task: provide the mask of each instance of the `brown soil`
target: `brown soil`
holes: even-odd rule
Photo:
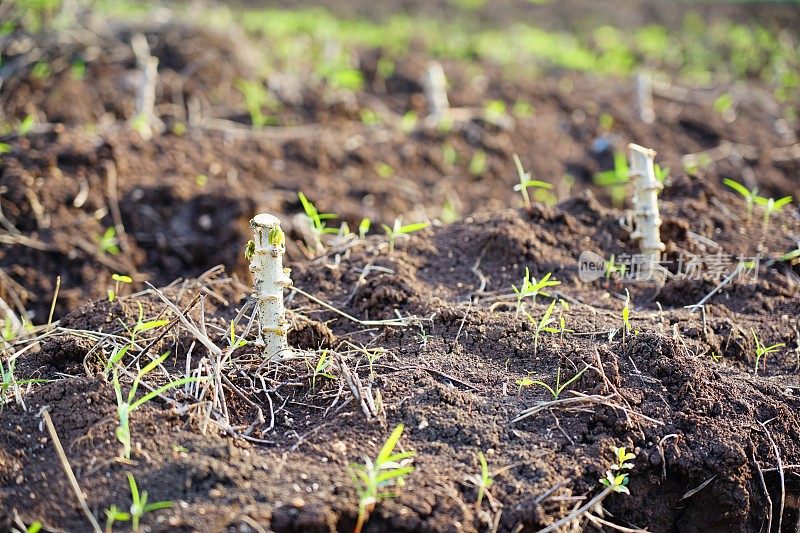
[[[579,75],[512,81],[491,65],[480,65],[487,83],[476,83],[472,64],[446,63],[453,106],[480,107],[489,98],[529,101],[536,111],[507,131],[477,118],[447,132],[420,129],[408,134],[390,125],[407,111],[425,109],[418,80],[426,58],[411,54],[385,85],[373,78],[380,51],[362,50],[358,60],[370,83],[354,99],[335,102],[320,88],[304,89],[301,103],[285,104],[279,120],[292,127],[240,137],[231,81],[252,69],[229,37],[173,25],[147,35],[161,61],[159,103],[171,128],[180,120],[165,110],[197,97],[214,117],[229,119],[225,132],[194,125],[145,141],[118,122],[130,117],[134,95],[120,90],[119,81],[134,68],[133,57],[92,65],[81,82],[58,73],[46,84],[22,77],[0,93],[7,116],[21,117],[36,108],[53,126],[23,138],[1,137],[13,149],[0,160],[0,206],[11,231],[0,249],[0,298],[28,310],[34,323],[46,323],[57,275],[61,277],[55,328],[17,359],[16,377],[48,379],[23,395],[27,408],[9,402],[0,413],[0,530],[39,519],[50,530],[88,530],[38,412],[47,407],[92,512],[102,520],[105,507],[130,505],[125,474],[132,471],[152,501],[171,500],[174,508],[149,515],[144,522],[152,531],[261,531],[337,531],[352,531],[358,502],[346,466],[374,454],[396,423],[406,424],[401,446],[416,451],[415,470],[397,497],[380,502],[368,522],[367,531],[537,531],[559,519],[597,493],[617,445],[636,450],[629,495],[612,494],[603,503],[606,521],[655,531],[758,531],[782,518],[787,532],[799,521],[800,476],[787,469],[782,492],[774,448],[784,466],[800,464],[800,332],[799,267],[772,261],[800,239],[800,212],[791,206],[764,225],[758,216],[748,223],[740,199],[720,183],[727,176],[760,188],[762,194],[799,196],[800,158],[779,161],[773,149],[793,145],[800,128],[781,128],[783,111],[756,82],[712,91],[690,89],[685,97],[656,96],[657,124],[645,126],[636,119],[631,81]],[[313,382],[306,361],[263,367],[253,344],[241,348],[225,371],[228,411],[239,438],[206,423],[204,402],[182,411],[159,399],[132,414],[133,463],[118,460],[114,390],[100,370],[112,347],[99,334],[121,334],[137,321],[140,303],[146,316],[174,317],[152,291],[124,295],[113,303],[103,300],[113,272],[131,273],[139,291],[150,280],[196,319],[203,320],[214,343],[226,347],[230,324],[249,301],[243,251],[250,217],[263,210],[282,216],[295,286],[363,321],[408,317],[409,327],[364,327],[296,293],[287,302],[294,325],[289,341],[302,350],[331,349],[381,397],[384,413],[368,422],[335,367],[336,379]],[[656,148],[672,175],[660,201],[668,258],[686,254],[763,255],[757,282],[728,284],[700,311],[687,310],[719,284],[707,271],[699,280],[669,279],[663,287],[579,279],[577,259],[583,250],[620,255],[635,249],[605,191],[591,185],[592,173],[610,167],[613,148],[595,151],[598,139],[621,151],[629,141]],[[401,241],[392,253],[381,235],[336,243],[323,257],[307,258],[298,221],[300,189],[324,211],[337,212],[353,229],[365,215],[378,223],[442,218],[444,202],[454,205],[463,220],[433,227]],[[543,334],[534,350],[532,324],[516,311],[511,285],[520,283],[526,266],[537,279],[550,271],[561,283],[557,293],[571,302],[565,336]],[[209,354],[184,327],[172,325],[143,335],[141,361],[170,350],[165,372],[174,378]],[[555,183],[560,204],[518,211],[513,153],[539,178]],[[554,405],[515,423],[518,414],[552,398],[541,388],[516,385],[525,376],[552,383],[558,369],[568,378],[588,365],[586,372],[561,397],[592,396],[575,405]],[[680,157],[727,144],[739,145],[735,153],[689,176]],[[468,477],[479,472],[479,449],[499,474],[480,510]],[[98,251],[97,238],[116,223],[122,228],[119,256]],[[725,89],[736,95],[736,119],[727,123],[710,104]],[[765,345],[786,344],[755,374],[754,331]],[[632,333],[620,331],[626,288],[633,295]],[[479,149],[487,153],[487,170],[472,176],[468,162]],[[368,126],[359,121],[359,110],[369,107],[389,125]],[[372,366],[353,345],[387,350]],[[441,155],[447,144],[459,154],[453,167]],[[559,180],[567,172],[578,179],[570,191]],[[526,307],[538,319],[549,302]],[[377,173],[384,162],[396,171],[389,179]],[[603,113],[614,118],[610,132],[600,126]],[[221,263],[232,277],[206,271]]]

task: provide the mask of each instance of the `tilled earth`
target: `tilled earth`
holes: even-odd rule
[[[9,114],[22,117],[35,105],[53,123],[26,137],[2,138],[12,147],[0,164],[0,202],[5,230],[0,251],[0,298],[30,311],[34,323],[45,323],[58,276],[62,278],[54,328],[15,345],[17,379],[45,379],[0,413],[0,528],[40,521],[50,530],[85,531],[88,527],[38,413],[47,408],[91,511],[100,519],[109,505],[130,506],[125,473],[132,472],[152,501],[171,500],[175,506],[144,519],[150,529],[168,531],[350,531],[358,508],[347,465],[373,455],[398,422],[406,427],[400,446],[417,454],[405,487],[375,508],[368,531],[534,531],[558,521],[597,493],[617,445],[636,451],[629,495],[611,494],[593,514],[622,526],[657,531],[758,531],[782,521],[786,532],[798,522],[800,439],[798,266],[774,260],[798,245],[800,215],[793,205],[764,224],[758,211],[748,220],[741,199],[720,183],[725,176],[759,187],[762,195],[798,195],[797,133],[757,81],[741,87],[656,93],[656,124],[644,126],[636,117],[632,81],[568,74],[510,83],[486,65],[479,83],[464,63],[445,63],[454,107],[481,107],[487,98],[530,102],[535,112],[506,130],[477,117],[446,132],[421,128],[405,133],[396,126],[405,111],[425,112],[419,81],[426,58],[411,55],[385,84],[372,76],[381,51],[365,49],[358,58],[369,83],[364,91],[335,102],[320,89],[303,89],[300,101],[284,107],[282,122],[294,126],[243,134],[230,84],[250,68],[227,37],[173,25],[148,32],[161,63],[161,109],[196,96],[206,103],[204,113],[230,122],[202,122],[146,142],[119,122],[129,116],[133,97],[118,87],[134,60],[92,64],[85,80],[22,80],[1,95]],[[218,346],[227,346],[231,319],[239,336],[247,332],[249,279],[242,254],[251,216],[266,210],[283,219],[295,286],[359,320],[382,321],[404,317],[406,326],[355,323],[297,292],[286,300],[295,327],[289,338],[310,360],[264,365],[252,343],[238,349],[224,371],[232,437],[210,422],[206,402],[171,392],[180,405],[154,399],[132,415],[133,461],[118,460],[114,389],[101,370],[116,338],[140,316],[175,318],[153,291],[127,292],[113,303],[103,300],[113,272],[131,273],[138,291],[149,280],[200,324]],[[674,275],[661,286],[607,279],[584,283],[578,273],[579,253],[632,254],[636,249],[605,191],[590,184],[593,172],[610,168],[614,149],[623,150],[627,141],[653,147],[672,172],[661,198],[663,237]],[[430,228],[400,240],[392,252],[383,236],[341,239],[316,258],[303,246],[297,190],[355,228],[363,216],[379,222],[435,220]],[[562,283],[550,292],[570,302],[563,335],[543,333],[534,347],[533,325],[517,308],[511,284],[519,285],[526,267],[538,279],[550,271]],[[157,382],[175,378],[210,354],[185,327],[175,322],[140,337],[140,361],[171,351]],[[678,258],[716,256],[761,257],[757,279],[731,280],[700,309],[687,309],[719,286],[724,277],[704,269],[695,277],[677,275]],[[553,182],[559,205],[518,209],[512,153],[538,178]],[[381,411],[369,421],[346,385],[346,367],[379,394]],[[479,472],[477,451],[485,452],[496,479],[480,509],[469,477]],[[564,380],[587,368],[554,405],[544,388],[519,386],[524,377],[553,383],[559,370]],[[121,228],[119,255],[98,252],[97,238],[115,224]],[[680,158],[719,147],[713,161],[688,175]],[[710,105],[722,90],[733,90],[735,118],[721,116]],[[311,377],[322,350],[338,354],[329,378]],[[764,345],[784,344],[755,371],[755,333]],[[632,296],[632,331],[624,334],[621,314],[627,288]],[[383,116],[383,125],[367,126],[358,118],[365,107]],[[471,174],[469,162],[481,149],[488,156],[484,171]],[[542,297],[525,308],[537,320],[550,302]],[[195,67],[206,46],[220,56]],[[436,221],[454,209],[462,220],[448,224]],[[455,165],[443,156],[445,145],[456,149]],[[604,529],[582,517],[581,527]],[[383,163],[395,172],[381,178]]]

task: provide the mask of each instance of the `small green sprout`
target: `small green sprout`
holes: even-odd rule
[[[362,218],[359,224],[358,230],[359,234],[359,238],[363,240],[366,236],[371,226],[371,220],[368,218]]]
[[[609,188],[614,207],[622,207],[626,194],[626,188],[629,181],[629,168],[625,154],[620,152],[614,152],[614,169],[598,172],[593,175],[593,180],[596,185]]]
[[[507,115],[506,110],[507,107],[504,101],[500,100],[489,100],[484,107],[484,117],[487,122],[497,125],[504,124]]]
[[[534,325],[534,355],[538,354],[538,343],[539,337],[542,332],[555,333],[559,333],[559,329],[551,326],[555,321],[555,319],[552,314],[556,304],[556,300],[554,299],[549,306],[539,321],[536,321],[531,315],[526,312],[527,319]]]
[[[613,253],[605,263],[604,274],[607,283],[613,275],[619,273],[620,277],[624,276],[627,270],[627,266],[623,263],[616,263],[615,260],[616,259]]]
[[[670,167],[663,167],[657,164],[654,164],[654,173],[657,180],[662,184],[666,182],[670,175]]]
[[[780,348],[785,347],[785,343],[777,343],[769,346],[765,346],[758,337],[754,330],[751,327],[751,331],[755,342],[756,348],[755,352],[756,356],[755,368],[754,373],[757,374],[760,362],[764,358],[764,369],[766,366],[766,356],[779,351]]]
[[[305,213],[310,223],[314,239],[314,243],[306,243],[314,245],[314,249],[320,252],[324,250],[321,240],[323,235],[328,234],[338,234],[340,229],[328,227],[326,221],[338,218],[338,215],[329,213],[319,213],[317,209],[314,205],[302,192],[298,192],[298,198],[299,198]]]
[[[244,346],[247,344],[247,340],[243,338],[239,338],[237,339],[235,331],[235,320],[230,320],[229,339],[230,343],[229,346],[234,350]]]
[[[399,424],[394,429],[383,445],[374,461],[367,457],[364,464],[350,464],[350,472],[359,500],[357,522],[353,533],[360,533],[371,512],[379,500],[396,496],[393,492],[387,492],[387,488],[393,486],[402,487],[405,483],[405,476],[414,471],[414,467],[410,465],[416,452],[410,451],[395,453],[394,452],[404,428],[403,424]]]
[[[769,226],[770,217],[775,213],[779,213],[787,205],[793,201],[793,196],[786,196],[779,199],[767,198],[760,196],[756,196],[753,201],[764,208],[764,214],[763,223],[765,231]]]
[[[48,382],[47,380],[39,379],[34,379],[16,380],[14,375],[16,360],[10,358],[4,367],[2,359],[0,359],[0,394],[0,412],[2,410],[12,394],[16,399],[17,403],[23,406],[25,405],[22,399],[19,387],[28,384]]]
[[[403,235],[407,235],[427,228],[430,224],[426,222],[403,225],[401,218],[396,218],[392,228],[384,224],[382,226],[388,238],[389,248],[390,253],[394,251],[395,247],[395,243],[398,238]]]
[[[562,283],[554,278],[551,280],[552,273],[548,273],[543,276],[541,280],[537,281],[536,277],[531,277],[528,267],[525,268],[525,275],[522,281],[521,289],[512,284],[512,289],[516,295],[517,303],[516,314],[518,315],[522,307],[524,298],[531,296],[533,297],[533,304],[535,307],[536,301],[536,296],[541,295],[550,298],[550,294],[544,290],[548,287],[556,286]]]
[[[481,473],[470,476],[468,479],[477,489],[477,496],[475,505],[476,509],[480,509],[484,495],[488,493],[488,489],[493,485],[494,479],[489,469],[487,461],[483,452],[478,450],[477,455],[481,468]]]
[[[110,507],[104,510],[106,517],[105,529],[106,533],[113,533],[113,526],[115,522],[125,522],[130,521],[131,517],[130,513],[122,511],[114,503]]]
[[[388,164],[383,162],[377,162],[375,165],[375,169],[379,176],[383,178],[389,178],[393,176],[395,172],[394,168]]]
[[[106,229],[102,235],[96,238],[98,245],[98,252],[100,255],[107,254],[116,256],[120,253],[119,242],[116,234],[116,230],[113,226]]]
[[[112,274],[112,279],[115,283],[114,289],[108,289],[107,293],[108,301],[113,303],[117,298],[120,288],[121,284],[130,284],[133,282],[132,278],[128,276],[114,273],[116,274]]]
[[[377,113],[373,110],[369,108],[363,108],[360,112],[360,119],[363,124],[368,127],[380,125],[381,124],[381,120]]]
[[[734,104],[734,100],[731,94],[726,92],[721,94],[720,96],[716,98],[713,104],[713,110],[722,115],[726,115],[732,108]]]
[[[198,187],[202,187],[201,188],[206,186],[208,182],[208,176],[204,174],[199,174],[195,176],[195,183]]]
[[[777,261],[782,262],[793,263],[800,258],[800,245],[795,249],[790,251],[784,254],[777,259]]]
[[[17,127],[17,133],[23,137],[32,131],[34,126],[36,122],[36,116],[33,114],[28,114],[19,124]]]
[[[143,491],[140,493],[133,475],[129,473],[127,475],[131,492],[132,504],[130,508],[130,518],[132,522],[132,529],[135,533],[139,531],[139,522],[144,515],[151,512],[172,507],[173,503],[170,501],[163,501],[148,503],[148,491]]]
[[[400,128],[404,133],[408,134],[412,132],[415,128],[417,124],[418,118],[417,113],[413,111],[407,111],[403,116],[400,121]]]
[[[563,383],[561,381],[561,368],[558,367],[554,387],[540,380],[534,380],[526,376],[516,381],[521,391],[523,388],[537,385],[546,389],[552,396],[554,400],[558,400],[564,390],[581,377],[589,367],[588,365],[567,381]]]
[[[482,150],[479,150],[474,153],[472,158],[469,164],[469,171],[472,175],[477,176],[481,175],[486,171],[487,165],[487,156],[486,152]]]
[[[627,333],[628,335],[632,331],[632,327],[630,321],[630,315],[631,311],[630,304],[630,293],[626,291],[626,299],[625,304],[621,312],[622,325],[623,339],[623,344],[625,341]]]
[[[548,190],[552,189],[552,184],[542,181],[532,179],[532,174],[529,172],[525,172],[520,159],[517,154],[513,154],[514,162],[517,170],[519,182],[513,188],[513,190],[520,193],[522,197],[524,206],[527,211],[531,213],[532,206],[528,190],[531,187],[539,189]]]
[[[724,184],[739,194],[745,201],[747,212],[747,220],[749,221],[752,216],[753,207],[757,196],[757,188],[749,190],[743,185],[738,182],[728,178],[723,179]]]
[[[284,245],[285,241],[285,234],[279,226],[274,226],[276,227],[271,228],[268,234],[268,241],[270,245],[275,246],[280,246]]]
[[[458,154],[455,148],[451,143],[447,142],[442,147],[442,159],[445,164],[449,167],[454,167],[458,160]]]
[[[70,67],[70,74],[72,78],[77,81],[83,80],[85,76],[86,64],[84,60],[80,58],[74,61],[73,61]]]
[[[238,79],[235,82],[235,86],[242,95],[247,110],[250,116],[252,125],[256,128],[261,128],[267,125],[274,125],[277,123],[275,118],[264,114],[263,109],[275,103],[267,90],[261,82]]]
[[[130,460],[131,452],[131,437],[129,425],[129,416],[137,409],[151,400],[169,390],[198,380],[198,378],[190,377],[181,378],[168,383],[146,394],[137,400],[135,398],[137,390],[144,377],[166,360],[170,352],[167,352],[155,359],[140,370],[134,379],[126,397],[123,398],[122,388],[118,378],[117,368],[113,368],[113,378],[112,382],[117,402],[117,411],[118,425],[114,432],[118,441],[123,445],[122,456],[125,460]]]
[[[531,118],[534,113],[534,109],[533,105],[526,101],[522,100],[517,100],[514,104],[512,108],[512,114],[518,118],[523,119]]]
[[[611,465],[610,469],[606,473],[606,477],[599,480],[601,484],[615,492],[621,493],[630,494],[628,487],[629,480],[627,471],[634,467],[633,463],[626,462],[635,458],[635,454],[626,451],[625,447],[614,447],[614,450],[616,463]]]
[[[311,382],[312,382],[312,390],[316,389],[317,378],[325,378],[333,380],[337,378],[328,371],[331,368],[332,362],[327,350],[324,350],[321,354],[313,370]]]
[[[248,240],[248,241],[245,248],[244,255],[245,259],[249,261],[254,257],[255,253],[255,242],[252,240]]]

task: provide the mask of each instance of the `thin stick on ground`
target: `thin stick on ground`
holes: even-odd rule
[[[702,299],[696,304],[685,306],[685,308],[693,311],[697,309],[702,307],[710,298],[730,282],[739,272],[741,268],[741,263],[737,265],[737,266],[732,273],[721,282],[710,292]]]
[[[601,502],[614,491],[612,487],[607,487],[601,492],[585,504],[561,519],[553,523],[547,527],[538,531],[538,533],[549,533],[558,530],[560,527],[570,523],[589,511],[597,504]]]
[[[98,522],[90,511],[64,451],[59,438],[48,411],[46,407],[40,412],[45,423],[67,477],[81,507],[92,527],[95,533],[102,533],[102,530]]]
[[[763,471],[760,466],[755,456],[755,452],[752,452],[752,457],[762,488],[764,492],[767,503],[767,515],[768,519],[767,524],[767,531],[772,532],[772,527],[773,503],[771,498],[764,478]]]
[[[759,425],[763,428],[776,456],[777,466],[777,471],[779,476],[781,492],[781,498],[779,506],[777,531],[782,531],[782,521],[784,510],[786,493],[785,486],[784,472],[782,462],[780,448],[778,447],[766,425],[769,421],[765,422],[757,421]]]
[[[49,330],[51,326],[57,300],[60,289],[61,283],[61,276],[57,276],[56,280],[56,284],[54,292],[53,298],[49,312],[47,325],[46,329]]]

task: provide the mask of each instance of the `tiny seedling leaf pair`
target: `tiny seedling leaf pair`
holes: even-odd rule
[[[404,428],[403,424],[398,424],[385,442],[374,461],[369,458],[365,458],[365,464],[351,464],[350,472],[359,500],[358,518],[354,533],[359,533],[367,519],[370,512],[379,500],[393,497],[394,493],[386,489],[392,486],[402,486],[406,475],[414,471],[414,467],[410,464],[416,452],[410,451],[395,453],[394,450],[398,443]]]
[[[629,480],[627,471],[634,467],[633,463],[627,462],[635,458],[635,454],[627,451],[625,447],[614,447],[615,459],[615,463],[611,465],[610,469],[606,471],[605,477],[600,479],[600,483],[615,492],[621,493],[630,494],[628,487]]]
[[[512,289],[517,297],[517,305],[516,312],[518,315],[522,307],[524,298],[532,297],[534,306],[536,303],[536,297],[539,295],[550,297],[549,293],[545,291],[546,288],[556,286],[561,284],[561,282],[552,277],[552,273],[546,273],[540,281],[530,275],[529,269],[526,266],[525,274],[520,288],[512,284]]]

